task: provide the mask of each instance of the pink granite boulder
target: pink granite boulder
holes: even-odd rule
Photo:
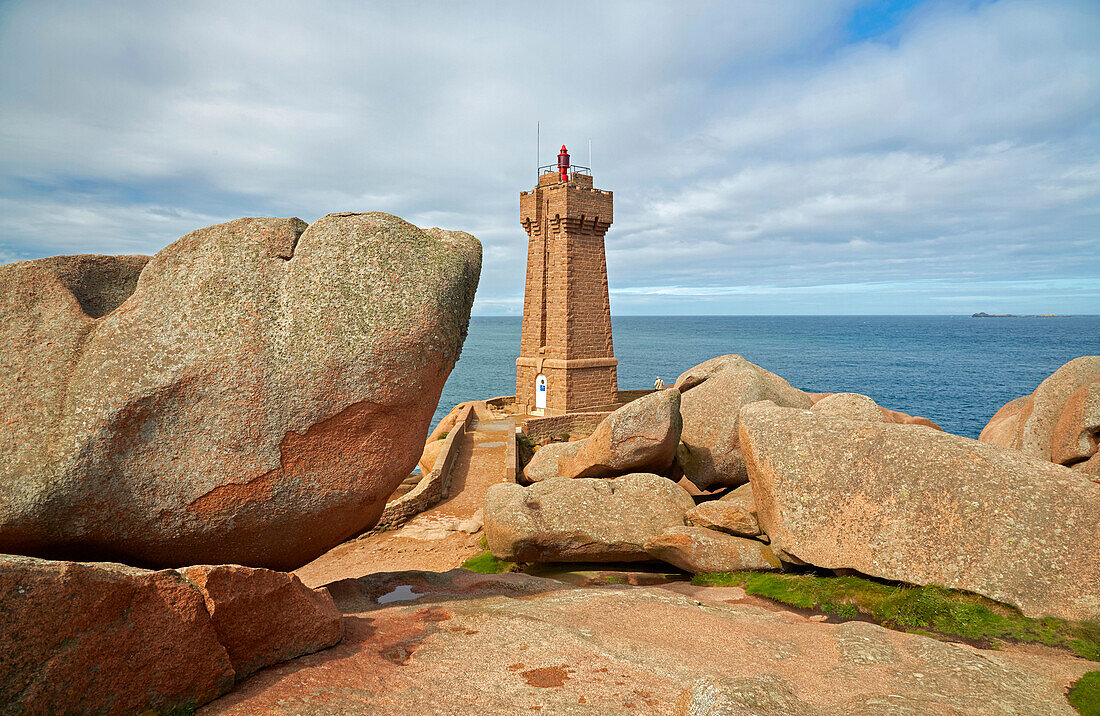
[[[110,559],[155,566],[229,562],[282,569],[295,568],[375,523],[391,493],[416,465],[443,385],[461,350],[480,267],[480,243],[467,233],[418,228],[388,213],[330,214],[308,226],[298,219],[243,218],[189,233],[152,257],[61,257],[0,266],[0,411],[6,418],[0,422],[0,551],[51,557]]]

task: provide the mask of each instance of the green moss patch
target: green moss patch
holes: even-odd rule
[[[1100,671],[1091,671],[1082,676],[1073,686],[1068,696],[1068,700],[1077,711],[1084,716],[1100,716]]]
[[[498,574],[517,570],[517,564],[496,558],[490,551],[486,550],[463,562],[461,567],[470,571],[483,574]]]
[[[1013,608],[976,595],[933,586],[917,587],[889,584],[853,576],[820,576],[809,574],[781,574],[745,571],[741,572],[701,574],[692,579],[693,584],[705,586],[743,586],[748,594],[767,598],[800,608],[815,610],[844,619],[867,619],[895,629],[940,637],[959,638],[995,648],[1000,641],[1035,643],[1069,650],[1087,659],[1100,661],[1100,624],[1093,622],[1074,622],[1053,618],[1032,619],[1023,616]]]

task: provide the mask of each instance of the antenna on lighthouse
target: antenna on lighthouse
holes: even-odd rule
[[[590,172],[592,169],[592,141],[590,138],[588,141],[588,151],[589,157],[588,155],[589,165],[588,165]]]
[[[537,148],[536,167],[536,171],[538,171],[537,169],[541,160],[541,143],[540,124],[541,123],[537,122]]]

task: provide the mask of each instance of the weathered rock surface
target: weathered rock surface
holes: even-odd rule
[[[984,443],[920,427],[846,420],[760,403],[742,410],[740,434],[761,525],[778,556],[788,555],[811,564],[832,569],[847,568],[878,577],[918,584],[934,584],[974,592],[1016,606],[1027,616],[1051,615],[1075,620],[1100,618],[1100,489],[1082,473]]]
[[[979,440],[1005,447],[1012,447],[1018,431],[1021,416],[1030,410],[1030,402],[1031,396],[1022,396],[1006,403],[997,411],[980,433]]]
[[[1051,461],[1064,465],[1072,465],[1088,460],[1097,453],[1100,446],[1100,374],[1096,379],[1083,385],[1068,398],[1063,408],[1061,415],[1052,432]]]
[[[1027,455],[1069,466],[1088,461],[1100,449],[1100,356],[1083,356],[1068,362],[1043,381],[1031,395],[1015,399],[1001,407],[982,431],[979,440],[1004,447],[1013,448]]]
[[[938,424],[927,418],[919,416],[913,416],[906,413],[879,406],[879,408],[885,418],[885,422],[908,425],[917,425],[931,428],[938,431],[942,431],[942,429]]]
[[[674,383],[673,387],[683,393],[701,384],[714,375],[729,368],[738,369],[747,368],[754,365],[739,355],[731,354],[712,358],[687,370],[678,377]]]
[[[129,714],[205,703],[228,690],[234,682],[234,670],[208,614],[202,593],[174,570],[148,571],[108,563],[90,564],[51,561],[5,555],[0,558],[0,714],[88,713]]]
[[[264,667],[328,648],[339,642],[345,632],[342,618],[326,589],[314,590],[304,586],[295,575],[234,565],[197,565],[180,570],[186,579],[201,589],[217,638],[227,651],[238,680]]]
[[[850,419],[913,425],[921,425],[942,431],[940,426],[926,418],[912,415],[880,406],[870,397],[854,393],[807,393],[815,403],[811,410],[817,413]]]
[[[685,514],[686,521],[690,524],[744,537],[755,537],[762,534],[756,515],[756,509],[750,483],[737,488],[720,499],[703,502]]]
[[[420,458],[418,462],[422,475],[428,475],[434,468],[439,455],[445,443],[443,439],[428,441],[424,447]]]
[[[162,567],[215,561],[292,569],[375,523],[389,494],[414,468],[442,387],[460,351],[480,268],[480,244],[469,234],[417,228],[389,214],[329,214],[308,227],[298,219],[241,219],[190,233],[152,257],[66,257],[0,265],[0,410],[6,417],[0,424],[0,550],[46,556],[110,558]]]
[[[663,473],[670,467],[675,457],[682,426],[680,411],[681,396],[678,390],[672,388],[651,393],[621,407],[602,420],[590,436],[584,439],[580,448],[570,456],[559,457],[559,476],[569,478],[604,477],[621,475],[633,472]]]
[[[458,570],[444,574],[412,573],[375,574],[329,585],[338,606],[348,618],[348,637],[335,648],[259,672],[226,696],[206,706],[199,715],[277,713],[322,714],[594,714],[808,716],[847,716],[851,714],[1027,714],[1031,716],[1074,715],[1063,694],[1068,686],[1096,664],[1064,656],[1040,657],[1005,651],[985,651],[858,622],[818,623],[787,610],[771,611],[747,604],[740,589],[689,587],[690,595],[660,587],[577,588],[527,575],[475,575]]]
[[[1089,460],[1076,464],[1074,468],[1096,478],[1100,478],[1100,452],[1092,456]],[[1100,480],[1093,480],[1100,482]]]
[[[455,406],[450,411],[431,432],[427,438],[427,442],[446,439],[447,434],[456,426],[459,417],[463,410],[468,405],[465,403],[460,403]]]
[[[877,403],[870,397],[854,393],[834,393],[822,398],[813,404],[811,412],[824,416],[840,417],[852,420],[862,420],[872,422],[886,422],[885,417]]]
[[[779,569],[781,564],[768,545],[759,541],[736,536],[698,526],[672,527],[660,535],[648,539],[644,544],[645,550],[653,557],[695,574],[711,572],[729,572],[743,570],[762,570]]]
[[[545,445],[538,449],[523,471],[523,477],[528,482],[537,482],[559,476],[560,466],[561,461],[571,459],[583,446],[583,440],[576,440],[567,442],[551,443]]]
[[[231,688],[234,682],[262,668],[333,646],[343,637],[343,618],[325,589],[310,590],[292,575],[236,565],[194,566],[185,569],[152,571],[110,563],[61,562],[0,554],[0,713],[91,713],[124,714],[184,709],[205,703]]]
[[[739,505],[754,516],[756,515],[756,508],[754,495],[753,495],[751,483],[747,483],[732,490],[719,499],[719,501],[727,503]]]
[[[498,558],[524,562],[589,561],[593,562],[640,561],[650,559],[644,548],[646,539],[664,532],[667,528],[684,525],[684,515],[695,503],[684,490],[665,478],[652,474],[638,473],[610,479],[601,478],[551,479],[526,487],[513,484],[496,484],[487,491],[485,511],[485,530],[489,548]]]
[[[813,403],[807,394],[790,386],[785,380],[735,355],[712,359],[688,371],[677,379],[676,384],[685,386],[680,408],[683,421],[681,440],[677,453],[677,460],[686,478],[704,490],[719,486],[736,486],[746,483],[748,478],[740,448],[737,426],[740,409],[747,404],[763,400],[771,400],[777,404],[791,407],[810,408]]]

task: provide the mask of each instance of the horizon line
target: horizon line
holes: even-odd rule
[[[868,314],[753,314],[676,314],[670,313],[640,314],[628,313],[626,314],[612,314],[612,319],[619,317],[701,317],[858,317],[955,317],[978,318],[983,317],[972,314]],[[1074,313],[1058,314],[988,314],[984,317],[998,318],[1100,318],[1100,314]],[[471,314],[470,318],[522,318],[522,314],[517,313],[499,314],[478,313]]]

